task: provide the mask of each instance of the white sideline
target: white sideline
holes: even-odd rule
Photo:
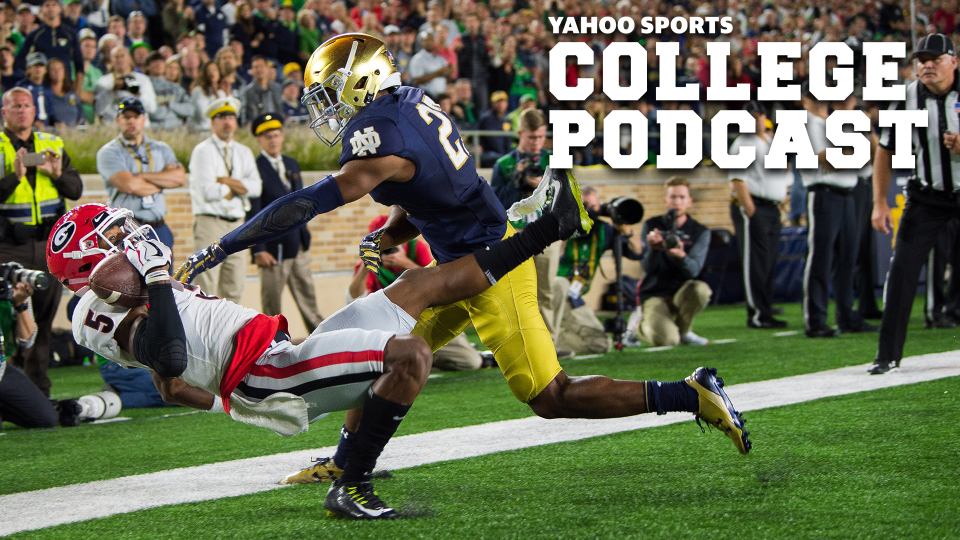
[[[334,449],[330,447],[232,461],[0,496],[0,536],[155,507],[236,496],[280,488],[276,481],[308,464],[310,457],[331,455]],[[533,417],[399,437],[390,442],[379,461],[379,468],[395,470],[431,463],[473,457],[493,453],[671,424],[691,420],[687,413],[672,413],[663,416],[647,415],[605,420],[545,420]],[[854,393],[960,375],[960,350],[907,358],[902,369],[880,376],[868,376],[863,365],[773,380],[726,386],[725,390],[740,412],[798,403],[825,397]],[[713,437],[727,439],[723,434],[714,431]],[[730,445],[727,440],[710,443]]]

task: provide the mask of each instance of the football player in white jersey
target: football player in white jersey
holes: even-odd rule
[[[531,229],[473,255],[439,266],[408,271],[388,288],[347,306],[326,320],[301,344],[294,346],[288,341],[284,316],[269,317],[170,279],[170,249],[158,241],[150,227],[137,225],[129,211],[92,203],[74,208],[56,223],[48,241],[47,257],[50,270],[64,285],[82,296],[73,318],[73,332],[78,343],[124,366],[150,369],[165,400],[201,409],[223,410],[236,420],[272,429],[285,436],[306,431],[309,422],[333,411],[362,408],[355,439],[343,472],[326,497],[325,507],[336,514],[358,519],[384,519],[398,516],[374,493],[369,477],[380,454],[425,383],[431,367],[431,351],[421,337],[409,335],[422,311],[431,306],[445,305],[483,292],[509,271],[556,240],[569,238],[580,227],[579,206],[564,174],[561,180],[551,187],[542,227]],[[106,303],[86,287],[93,268],[110,253],[122,250],[146,282],[150,305],[129,309]]]

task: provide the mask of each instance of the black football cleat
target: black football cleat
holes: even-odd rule
[[[899,368],[899,361],[892,364],[886,361],[882,361],[878,359],[875,359],[874,363],[868,368],[867,372],[872,375],[878,375],[883,374],[893,369]]]
[[[338,479],[331,487],[324,501],[324,507],[328,510],[329,514],[359,520],[386,519],[394,519],[399,517],[396,511],[386,505],[374,490],[371,482],[345,483]]]
[[[735,410],[729,399],[723,390],[723,380],[716,377],[717,370],[714,368],[698,367],[692,375],[686,378],[685,382],[695,389],[699,396],[699,409],[695,416],[699,426],[701,418],[710,425],[726,433],[729,438],[733,441],[741,454],[747,454],[753,446],[744,427],[745,422],[740,413]]]
[[[549,182],[543,212],[554,215],[560,223],[560,236],[561,240],[580,237],[588,234],[593,226],[593,221],[589,216],[583,204],[579,183],[569,170],[547,168],[541,182]]]

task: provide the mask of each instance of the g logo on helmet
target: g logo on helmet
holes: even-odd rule
[[[69,243],[76,231],[76,224],[71,221],[66,221],[54,234],[51,246],[51,251],[54,253],[60,253]]]

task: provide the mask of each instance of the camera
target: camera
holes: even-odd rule
[[[132,75],[127,75],[123,77],[123,84],[122,89],[128,91],[133,94],[138,95],[140,91],[139,81]]]
[[[541,177],[544,173],[544,168],[539,154],[520,152],[518,158],[517,165],[517,169],[514,174],[512,179],[517,186],[520,186],[524,177]],[[519,167],[525,164],[523,171],[519,171]]]
[[[666,250],[677,248],[686,239],[686,235],[678,230],[676,223],[676,209],[669,209],[665,215],[663,220],[671,227],[667,231],[662,233]]]
[[[0,300],[10,301],[13,297],[14,285],[21,282],[27,283],[37,290],[46,290],[49,286],[49,276],[45,273],[40,271],[24,269],[19,263],[8,263],[4,264],[0,264]]]
[[[616,224],[620,225],[624,224],[631,225],[638,223],[643,219],[644,213],[644,209],[642,204],[638,200],[626,197],[617,197],[609,202],[601,204],[598,215],[609,217]]]

